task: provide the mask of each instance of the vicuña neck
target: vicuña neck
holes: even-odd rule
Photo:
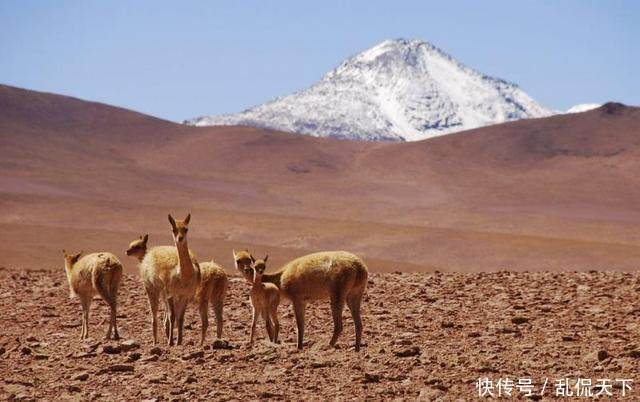
[[[184,278],[190,277],[194,272],[194,268],[190,256],[187,242],[186,240],[180,243],[176,242],[176,247],[178,252],[179,268],[179,275]]]
[[[253,290],[261,290],[262,288],[262,275],[258,275],[254,273],[253,288]]]
[[[69,284],[71,284],[71,280],[72,264],[65,262],[65,270],[66,274]]]
[[[262,275],[261,282],[264,283],[271,283],[275,285],[279,288],[280,288],[281,277],[283,272],[283,268],[280,269],[280,270],[274,273],[270,273],[270,274],[265,273]]]

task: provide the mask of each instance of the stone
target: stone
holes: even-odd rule
[[[204,351],[197,351],[185,355],[181,358],[184,360],[189,360],[193,359],[202,358],[204,357]]]
[[[527,317],[519,316],[515,316],[517,317],[513,317],[511,320],[512,323],[518,325],[524,324],[530,321],[529,320]]]
[[[599,361],[602,361],[608,358],[609,356],[608,352],[605,350],[601,350],[597,352],[597,357]]]
[[[85,381],[89,378],[89,374],[86,372],[82,372],[73,377],[73,380],[80,381]]]
[[[134,372],[134,367],[133,365],[125,364],[115,364],[110,366],[109,366],[97,372],[99,373],[96,374],[117,373],[121,373]]]
[[[122,342],[119,345],[120,350],[124,352],[125,352],[137,349],[141,346],[141,345],[134,340],[127,340]]]
[[[211,346],[213,350],[214,349],[220,349],[224,350],[233,349],[233,346],[229,344],[229,342],[225,340],[217,339],[216,339]]]
[[[420,355],[421,352],[419,347],[417,346],[413,346],[408,348],[397,351],[394,352],[395,356],[400,357],[410,357]]]
[[[363,382],[366,383],[377,383],[380,381],[381,377],[379,374],[371,373],[366,373],[365,371]]]
[[[120,347],[116,345],[117,346],[109,345],[104,345],[101,350],[103,354],[118,354],[122,351]]]

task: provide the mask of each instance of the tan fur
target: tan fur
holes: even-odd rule
[[[334,346],[343,328],[342,321],[342,312],[346,303],[351,312],[355,327],[355,346],[356,352],[360,350],[362,330],[361,311],[361,302],[366,288],[368,277],[368,269],[362,260],[353,254],[342,251],[326,251],[307,255],[296,259],[288,263],[276,273],[263,275],[262,281],[277,285],[282,294],[292,302],[296,320],[297,328],[298,348],[302,350],[304,333],[304,315],[306,303],[316,300],[330,300],[334,326],[333,335],[329,345]]]
[[[202,324],[201,344],[204,343],[208,326],[208,305],[212,304],[216,318],[216,334],[219,339],[222,335],[223,323],[223,308],[228,282],[227,274],[222,267],[212,261],[199,264],[201,280],[195,294],[194,301],[198,305]],[[153,282],[154,275],[149,273],[157,266],[164,266],[167,270],[178,264],[178,256],[176,248],[172,246],[165,246],[152,248],[149,253],[155,255],[147,260],[144,264],[140,263],[140,271],[147,294],[160,295],[162,291],[162,286]],[[127,255],[134,256],[142,262],[147,255],[147,248],[148,234],[131,242],[127,250]],[[168,310],[168,305],[164,315],[165,332],[168,338],[170,326]],[[193,264],[198,264],[191,251],[190,252]],[[154,303],[150,299],[150,305]],[[157,307],[157,296],[155,303]]]
[[[223,309],[228,283],[227,275],[223,268],[213,261],[209,262],[200,263],[201,279],[200,285],[196,292],[195,301],[198,306],[202,324],[201,333],[201,344],[204,344],[206,333],[208,326],[208,307],[210,303],[213,307],[216,320],[216,338],[222,337],[223,321]]]
[[[262,277],[265,270],[267,257],[264,259],[254,261],[252,266],[254,274],[250,296],[250,300],[252,307],[252,324],[249,344],[252,345],[254,341],[255,331],[257,323],[258,315],[262,316],[270,339],[274,343],[278,343],[279,327],[279,323],[277,311],[280,301],[280,291],[277,286],[271,283],[262,283]]]
[[[234,251],[233,249],[232,254],[233,252],[234,264],[236,269],[247,282],[251,284],[253,283],[253,270],[252,268],[253,258],[247,249],[239,252]]]
[[[152,248],[144,257],[140,265],[140,273],[149,301],[152,318],[152,327],[154,343],[157,343],[157,322],[158,300],[161,295],[164,300],[166,309],[169,313],[169,322],[167,334],[169,345],[173,345],[173,330],[176,325],[178,329],[177,345],[182,344],[185,311],[188,304],[193,298],[200,283],[200,268],[193,254],[188,248],[187,240],[188,224],[190,220],[190,214],[182,221],[175,221],[169,214],[169,220],[171,224],[175,246],[161,246]]]
[[[88,339],[88,326],[89,312],[93,297],[97,292],[110,307],[110,320],[106,338],[110,340],[113,329],[115,339],[119,339],[116,320],[117,312],[117,294],[122,277],[123,267],[115,255],[107,252],[93,253],[80,258],[81,253],[70,255],[63,250],[66,274],[70,288],[70,295],[79,297],[83,310],[81,339]]]

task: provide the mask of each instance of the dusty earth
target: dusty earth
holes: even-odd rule
[[[589,112],[518,121],[416,142],[396,143],[341,141],[246,127],[189,127],[112,106],[72,98],[0,85],[0,266],[38,269],[60,265],[60,250],[111,251],[123,259],[127,244],[142,233],[151,233],[151,245],[172,244],[166,214],[193,215],[190,243],[201,260],[213,258],[225,265],[231,262],[231,248],[245,247],[274,255],[274,265],[317,250],[346,249],[364,258],[372,271],[480,271],[637,270],[640,260],[640,108],[611,103]]]
[[[264,327],[258,326],[262,340],[251,348],[247,347],[249,316],[248,285],[234,277],[225,307],[224,341],[216,343],[210,331],[205,348],[197,345],[200,327],[193,306],[187,316],[186,346],[168,348],[164,344],[154,350],[151,340],[146,300],[136,276],[127,274],[120,292],[119,325],[122,341],[105,341],[107,306],[97,299],[92,311],[89,341],[80,341],[80,307],[77,299],[70,299],[63,271],[22,271],[1,269],[0,310],[3,326],[0,342],[0,388],[3,399],[87,400],[306,399],[394,399],[450,400],[478,398],[477,380],[486,377],[496,384],[499,379],[531,379],[538,396],[545,378],[548,382],[543,399],[554,397],[556,380],[563,378],[576,379],[632,379],[631,390],[625,389],[628,400],[640,399],[640,318],[640,274],[616,272],[514,273],[372,273],[364,305],[365,346],[360,353],[354,352],[352,319],[346,318],[345,331],[336,350],[327,347],[331,325],[330,312],[325,302],[309,307],[305,350],[299,353],[293,344],[295,335],[290,304],[280,306],[283,342],[277,345],[266,342]],[[611,388],[593,387],[592,393],[611,391],[611,399],[621,400],[622,386],[615,382]],[[513,388],[512,397],[523,397]]]

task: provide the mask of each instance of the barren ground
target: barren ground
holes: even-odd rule
[[[0,305],[3,327],[0,337],[1,390],[3,399],[94,400],[296,399],[439,399],[477,399],[476,381],[483,376],[496,382],[501,378],[531,378],[538,394],[545,377],[549,380],[543,399],[553,396],[557,379],[633,379],[632,389],[626,393],[630,400],[640,397],[640,334],[640,274],[615,272],[551,273],[372,273],[364,304],[365,346],[359,354],[353,350],[353,326],[349,317],[337,349],[327,347],[332,324],[327,303],[318,303],[309,307],[305,350],[299,353],[293,344],[295,335],[290,304],[281,305],[282,345],[266,343],[264,327],[258,326],[262,340],[251,349],[247,347],[249,317],[248,286],[237,278],[232,281],[225,309],[224,339],[232,349],[214,349],[211,330],[205,348],[197,345],[200,325],[192,306],[187,315],[186,345],[169,349],[164,344],[153,354],[146,299],[136,277],[128,273],[120,291],[120,342],[101,340],[106,330],[107,305],[96,299],[92,311],[89,341],[80,341],[80,307],[77,299],[70,299],[63,271],[16,271],[1,269]],[[611,389],[614,399],[621,399],[620,385]]]

